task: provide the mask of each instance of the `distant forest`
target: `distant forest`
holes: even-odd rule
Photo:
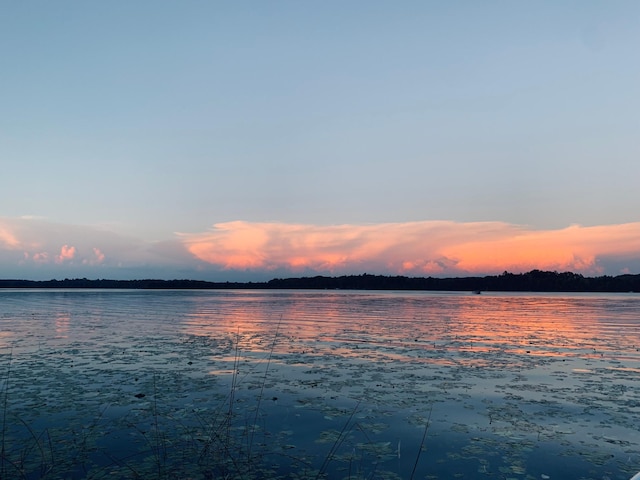
[[[354,290],[403,290],[426,291],[489,291],[568,292],[640,292],[640,275],[630,275],[589,277],[569,272],[563,273],[535,270],[526,273],[514,274],[506,272],[496,276],[446,278],[391,276],[365,274],[334,277],[320,276],[295,278],[275,279],[264,282],[213,282],[194,280],[167,280],[147,279],[143,280],[73,279],[39,281],[23,280],[0,280],[0,288],[53,288],[136,289],[331,289]]]

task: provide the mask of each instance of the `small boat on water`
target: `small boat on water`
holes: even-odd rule
[[[479,294],[477,295],[481,294],[481,290],[473,290],[473,294]]]

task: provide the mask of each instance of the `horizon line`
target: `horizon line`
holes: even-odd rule
[[[336,275],[315,275],[283,277],[274,277],[268,280],[247,280],[243,281],[223,280],[219,281],[188,278],[154,278],[150,277],[130,279],[77,277],[60,279],[54,278],[43,280],[37,280],[25,278],[0,278],[0,282],[21,282],[38,283],[84,281],[95,282],[103,281],[116,282],[136,282],[147,281],[170,282],[188,282],[214,284],[267,284],[273,281],[278,281],[321,278],[330,279],[365,277],[387,278],[423,279],[441,280],[498,278],[504,276],[523,276],[535,274],[569,275],[580,278],[591,279],[629,277],[640,276],[640,273],[623,273],[616,275],[596,275],[590,276],[570,271],[556,271],[533,269],[526,272],[515,273],[507,271],[498,274],[455,276],[442,277],[438,276],[417,276],[363,273]]]

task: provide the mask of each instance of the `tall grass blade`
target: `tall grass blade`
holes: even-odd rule
[[[416,458],[410,478],[410,480],[413,480],[419,461],[421,453],[423,449],[426,438],[427,433],[430,423],[430,419],[432,414],[433,404],[429,410],[429,414],[426,422],[425,427],[419,448],[417,453]]]

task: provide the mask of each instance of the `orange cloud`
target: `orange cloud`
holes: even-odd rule
[[[602,268],[597,261],[603,257],[634,258],[640,257],[640,223],[591,227],[572,226],[561,230],[539,231],[522,230],[501,238],[477,242],[471,241],[442,250],[444,254],[453,256],[458,259],[457,266],[466,271],[483,271],[492,270],[495,265],[503,265],[505,270],[518,271],[527,271],[535,268],[553,270],[567,270],[598,274],[602,273]]]
[[[361,271],[418,275],[499,273],[505,270],[516,272],[534,269],[553,270],[568,270],[596,275],[603,271],[599,262],[604,258],[612,258],[619,261],[640,259],[640,223],[590,227],[572,226],[557,230],[533,230],[525,227],[498,222],[461,223],[441,221],[355,225],[318,226],[301,224],[255,223],[237,221],[214,225],[210,231],[198,234],[180,234],[181,240],[189,251],[200,260],[224,269],[263,270],[287,269],[293,271],[311,270],[321,272],[344,273]]]

